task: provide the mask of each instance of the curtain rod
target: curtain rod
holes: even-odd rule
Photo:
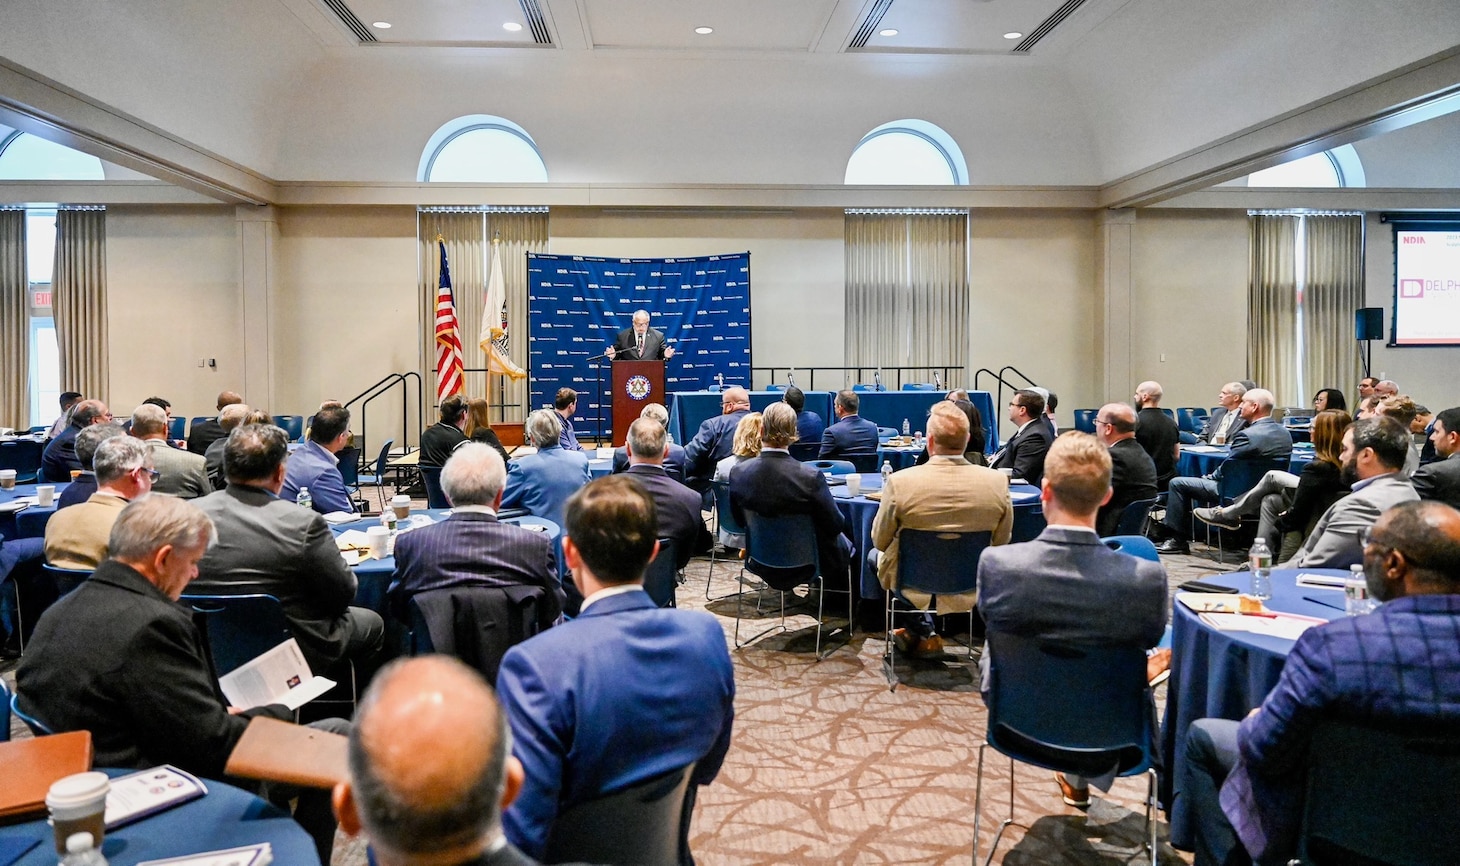
[[[883,209],[849,208],[843,212],[848,215],[968,215],[969,211],[965,209],[945,208],[897,208]]]
[[[418,207],[418,213],[547,213],[549,209],[545,206],[440,206]]]
[[[1365,216],[1365,211],[1348,211],[1303,209],[1252,210],[1248,210],[1248,216]]]

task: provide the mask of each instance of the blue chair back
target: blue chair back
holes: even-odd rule
[[[1175,411],[1169,408],[1160,408],[1160,411],[1165,414],[1169,418],[1174,421],[1178,420],[1177,419]]]
[[[1076,430],[1094,435],[1095,433],[1094,419],[1098,413],[1098,409],[1076,409],[1073,414]]]
[[[677,579],[676,556],[676,546],[674,540],[669,538],[658,538],[660,547],[657,555],[647,566],[644,577],[644,589],[659,608],[677,607],[676,597]]]
[[[303,439],[304,421],[303,416],[292,415],[276,415],[272,417],[275,425],[285,430],[289,441],[298,441]]]
[[[693,763],[611,794],[575,805],[561,812],[549,828],[542,863],[578,862],[610,864],[672,864],[693,862],[688,850],[689,810],[693,805],[688,796]]]
[[[885,386],[874,384],[865,384],[859,383],[854,385],[852,390],[855,392],[882,392],[886,390]]]
[[[879,456],[876,452],[858,453],[844,455],[854,468],[854,471],[865,474],[875,474],[880,470]]]
[[[1153,748],[1153,709],[1147,694],[1146,653],[1138,647],[1075,645],[992,631],[987,634],[991,665],[987,742],[1006,756],[1047,769],[1093,777],[1109,772],[1114,767],[1121,776],[1143,773],[1150,767]]]
[[[746,529],[735,520],[730,502],[728,481],[714,481],[712,487],[718,524],[720,529],[731,534],[744,536]]]
[[[11,714],[11,704],[12,694],[8,686],[2,678],[0,678],[0,742],[5,742],[10,740]]]
[[[79,570],[56,567],[46,563],[42,565],[43,572],[51,581],[55,587],[59,597],[63,597],[76,589],[90,577],[93,572],[88,570]]]
[[[167,437],[171,440],[179,440],[185,438],[186,418],[180,417],[172,417],[168,423],[168,428]]]
[[[264,594],[238,595],[182,595],[180,602],[190,607],[208,648],[215,675],[221,677],[263,653],[288,640],[293,636],[280,601],[275,596]]]
[[[898,589],[913,589],[936,595],[975,592],[978,563],[981,554],[992,542],[992,532],[943,532],[903,528],[898,534]]]
[[[360,453],[359,449],[352,446],[347,446],[339,451],[336,455],[338,462],[338,466],[344,484],[347,488],[358,486],[359,478],[359,461]]]
[[[1153,543],[1142,535],[1117,535],[1103,539],[1106,546],[1116,551],[1154,562],[1160,562],[1159,555]]]
[[[819,571],[814,523],[809,515],[765,516],[751,510],[746,510],[746,569],[779,589],[798,585],[814,579]]]
[[[897,429],[890,427],[886,427],[878,426],[878,436],[880,441],[884,441],[900,435]]]
[[[791,456],[798,461],[805,462],[816,460],[820,449],[820,441],[813,441],[811,442],[797,442],[790,445],[788,450]]]
[[[904,391],[932,391],[937,390],[933,383],[904,383],[900,389]]]
[[[806,464],[814,467],[820,472],[825,473],[829,472],[833,475],[843,475],[857,472],[855,465],[849,460],[818,459],[810,461]]]
[[[428,507],[434,509],[451,507],[440,482],[441,467],[433,467],[421,466],[419,469],[427,494]]]
[[[1275,470],[1287,472],[1290,461],[1287,457],[1271,459],[1235,460],[1228,459],[1221,464],[1218,482],[1218,491],[1223,505],[1229,503],[1258,484],[1267,472]]]
[[[1200,433],[1208,416],[1207,410],[1199,407],[1181,407],[1176,410],[1179,431],[1194,434]]]
[[[1131,502],[1123,509],[1115,529],[1115,534],[1121,536],[1133,536],[1143,534],[1144,525],[1151,508],[1157,504],[1158,498],[1153,498]]]
[[[217,416],[196,416],[189,419],[189,430],[190,432],[206,422],[215,420]]]
[[[17,483],[33,483],[37,480],[42,458],[43,444],[33,440],[17,440],[6,442],[0,442],[0,469],[15,469]]]
[[[786,384],[774,384],[774,383],[766,386],[765,390],[771,392],[785,392],[790,387]]]
[[[34,736],[42,736],[54,734],[54,730],[38,719],[23,712],[19,707],[18,700],[20,696],[16,693],[9,696],[8,702],[9,712],[26,724]],[[7,718],[6,730],[8,736],[9,726]]]
[[[394,438],[386,440],[382,447],[374,464],[370,471],[375,475],[377,483],[382,479],[387,469],[390,451],[394,443]]]

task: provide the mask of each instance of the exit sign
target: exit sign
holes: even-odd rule
[[[52,291],[37,291],[33,293],[33,306],[40,307],[50,307],[52,303]]]

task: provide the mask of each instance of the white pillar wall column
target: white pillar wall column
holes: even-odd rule
[[[242,392],[248,405],[273,410],[275,391],[273,363],[273,348],[272,296],[276,283],[275,251],[278,239],[277,217],[273,206],[239,205],[236,210],[239,285],[243,311],[243,363]]]
[[[1096,392],[1102,396],[1096,403],[1110,402],[1126,399],[1134,387],[1131,349],[1133,337],[1132,319],[1133,293],[1132,249],[1136,211],[1132,209],[1105,210],[1099,216],[1097,258],[1099,295],[1096,306],[1098,318],[1097,347],[1102,359],[1100,380],[1096,383]]]

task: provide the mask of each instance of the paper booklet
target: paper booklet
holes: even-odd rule
[[[268,866],[272,861],[272,853],[270,844],[266,842],[253,845],[158,860],[143,861],[136,866]]]
[[[219,685],[232,706],[246,709],[271,704],[283,704],[293,711],[322,695],[337,684],[333,680],[313,675],[304,659],[295,639],[291,638],[220,678]]]
[[[1296,579],[1296,585],[1310,588],[1344,590],[1347,576],[1322,575],[1309,573],[1300,573]]]
[[[1201,613],[1200,617],[1203,622],[1218,631],[1243,632],[1292,640],[1296,640],[1308,629],[1316,625],[1326,624],[1327,620],[1291,614],[1267,614],[1259,615],[1228,613]]]
[[[163,766],[111,779],[111,787],[106,800],[105,825],[108,831],[186,802],[203,797],[208,792],[205,784],[197,778],[170,765]]]

